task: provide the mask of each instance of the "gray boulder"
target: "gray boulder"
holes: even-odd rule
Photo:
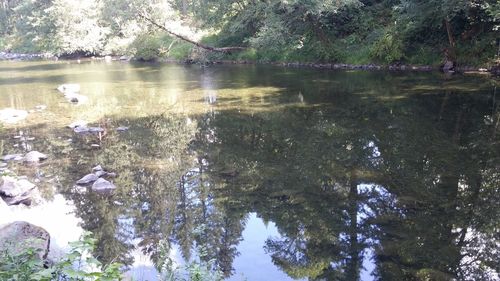
[[[105,193],[110,192],[116,189],[116,186],[112,183],[102,178],[100,178],[96,180],[92,186],[92,190],[96,192]]]
[[[102,177],[107,175],[107,172],[106,172],[102,170],[94,172],[94,175],[98,177]]]
[[[25,163],[26,162],[30,162],[34,163],[37,162],[42,161],[48,158],[47,155],[44,154],[37,151],[31,151],[25,155],[23,159]]]
[[[94,174],[87,174],[76,182],[77,185],[87,185],[92,183],[95,182],[98,178],[99,177]]]
[[[0,253],[8,253],[13,256],[19,255],[24,253],[29,249],[33,249],[37,254],[39,259],[42,260],[46,259],[49,251],[50,241],[50,235],[45,229],[23,221],[17,221],[8,224],[0,228]],[[0,254],[0,260],[5,257]]]
[[[94,167],[92,169],[93,172],[101,171],[105,171],[104,170],[101,165],[98,165]]]
[[[447,60],[444,64],[442,68],[443,72],[453,72],[454,70],[454,63],[451,61]]]
[[[17,205],[22,203],[26,205],[30,205],[32,198],[34,189],[37,187],[26,179],[19,179],[9,176],[3,176],[0,180],[0,195],[3,199],[8,205]]]
[[[61,84],[63,85],[59,85],[57,89],[58,90],[62,93],[76,93],[80,92],[80,85],[78,84]]]
[[[23,158],[22,154],[7,154],[9,155],[4,155],[2,158],[2,160],[7,162],[10,161],[19,161],[23,159]]]

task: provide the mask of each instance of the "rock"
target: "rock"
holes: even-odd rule
[[[498,76],[500,76],[500,64],[498,64],[496,65],[492,67],[491,67],[490,71],[493,75]]]
[[[31,205],[32,193],[36,187],[35,185],[30,182],[26,179],[17,179],[13,177],[9,176],[3,176],[1,179],[0,191],[0,195],[8,205],[17,205],[22,203],[26,205]]]
[[[443,66],[442,69],[443,72],[453,72],[454,70],[454,63],[451,61],[446,61]]]
[[[100,178],[96,180],[92,186],[92,190],[96,192],[101,192],[103,193],[110,192],[116,189],[116,186],[112,183],[102,178]]]
[[[78,120],[74,122],[73,122],[67,126],[72,129],[73,129],[77,127],[85,127],[87,126],[87,122],[82,120]]]
[[[42,111],[46,109],[48,107],[45,105],[38,105],[34,107],[36,108],[35,109],[38,111]]]
[[[89,127],[88,130],[89,128],[89,132],[94,133],[104,132],[104,129],[100,127]]]
[[[22,254],[29,249],[34,249],[37,254],[40,261],[46,259],[49,251],[50,241],[50,235],[46,230],[42,228],[23,221],[17,221],[8,224],[0,229],[0,253],[6,252],[14,256]]]
[[[92,169],[93,172],[101,171],[105,171],[104,170],[101,165],[98,165],[94,167]]]
[[[45,160],[48,158],[47,155],[44,154],[37,151],[32,151],[28,153],[23,157],[24,162],[31,162],[33,163]]]
[[[128,130],[129,128],[130,127],[121,126],[115,129],[119,132],[123,132]]]
[[[7,154],[9,155],[4,155],[2,158],[2,160],[7,162],[10,161],[18,161],[23,159],[23,158],[22,154]]]
[[[78,93],[71,92],[69,93],[65,93],[65,95],[64,95],[67,100],[72,103],[83,104],[88,102],[88,97],[87,97],[83,95],[78,94]]]
[[[76,93],[80,92],[80,85],[78,84],[62,84],[57,87],[57,91],[58,90],[62,93]]]
[[[95,176],[100,177],[106,176],[107,174],[108,173],[102,170],[98,170],[100,171],[96,171],[95,174],[94,172]]]
[[[24,110],[19,110],[11,108],[6,108],[2,110],[0,110],[0,122],[2,122],[11,124],[23,120],[28,116],[28,112]]]
[[[104,57],[105,62],[111,62],[112,61],[112,57],[108,55]]]
[[[124,61],[128,61],[131,59],[127,56],[121,56],[119,59],[119,60]]]
[[[89,132],[89,128],[85,126],[78,126],[73,129],[73,130],[75,133],[82,134],[87,133]]]
[[[87,174],[76,182],[77,185],[86,185],[90,184],[94,182],[98,179],[98,176],[94,174]]]

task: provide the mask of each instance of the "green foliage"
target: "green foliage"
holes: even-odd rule
[[[158,36],[149,34],[141,35],[134,40],[129,49],[129,51],[135,58],[139,60],[148,61],[157,60],[160,56],[161,52],[160,51],[162,44]]]
[[[165,33],[156,33],[152,34],[144,34],[137,37],[128,48],[128,53],[134,56],[135,59],[145,61],[153,61],[161,58],[184,59],[188,58],[192,50],[193,46],[190,44],[178,39],[173,38]]]
[[[79,241],[70,243],[71,249],[62,259],[45,269],[43,262],[39,258],[38,253],[30,248],[18,254],[7,253],[0,253],[0,274],[1,280],[11,281],[18,280],[29,280],[46,281],[57,280],[76,281],[80,280],[99,281],[112,281],[121,280],[120,264],[114,263],[104,266],[95,258],[91,254],[95,247],[96,240],[92,237],[92,233],[86,232]]]
[[[39,255],[36,250],[32,248],[29,248],[24,251],[20,253],[11,253],[7,251],[0,253],[0,279],[8,281],[21,280],[30,280],[31,276],[34,272],[39,272],[43,270],[43,262],[39,259]]]
[[[404,48],[402,40],[399,38],[398,34],[392,31],[388,31],[378,40],[374,44],[371,49],[371,55],[375,58],[382,61],[387,63],[391,63],[396,61],[400,61],[404,56],[403,52]]]
[[[51,52],[58,55],[98,55],[131,53],[141,60],[153,60],[161,58],[186,59],[231,59],[265,61],[342,62],[360,64],[374,62],[390,63],[398,61],[419,64],[439,64],[445,56],[444,50],[450,48],[457,57],[458,62],[464,64],[482,64],[492,61],[495,47],[491,39],[499,29],[500,5],[497,0],[400,0],[359,0],[323,1],[317,0],[297,1],[283,1],[185,0],[111,0],[107,1],[95,0],[83,1],[67,0],[15,1],[2,1],[0,8],[0,49],[21,52]],[[139,20],[136,13],[147,11],[156,22],[167,25],[172,31],[182,33],[183,28],[200,29],[212,34],[203,39],[208,45],[218,47],[237,46],[251,47],[250,51],[239,54],[210,54],[194,50],[191,44],[158,32],[157,28]],[[449,38],[456,42],[457,51],[454,43],[450,47]]]

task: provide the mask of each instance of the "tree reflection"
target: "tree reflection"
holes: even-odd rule
[[[98,256],[103,262],[117,261],[132,264],[131,249],[137,246],[149,254],[159,269],[164,268],[170,251],[177,246],[184,260],[214,261],[213,266],[227,277],[234,273],[233,264],[249,212],[254,212],[265,221],[276,223],[280,237],[270,237],[264,246],[275,265],[291,277],[313,280],[359,280],[367,249],[373,249],[376,278],[382,280],[494,280],[498,273],[500,199],[499,150],[497,123],[500,118],[497,101],[484,94],[471,95],[462,91],[426,94],[410,92],[394,99],[390,94],[354,93],[362,88],[346,80],[336,84],[335,98],[316,94],[328,92],[326,87],[310,93],[317,84],[298,79],[285,86],[300,89],[301,104],[290,103],[292,94],[285,91],[278,97],[261,97],[263,105],[283,101],[287,106],[254,111],[209,108],[205,114],[190,116],[167,114],[117,121],[131,125],[126,134],[110,133],[97,151],[82,149],[89,141],[83,138],[75,140],[80,155],[63,155],[68,162],[62,176],[62,187],[71,187],[76,179],[97,164],[119,174],[114,183],[120,188],[111,196],[65,189],[65,194],[74,201],[84,228],[94,232],[98,241]],[[386,83],[378,81],[372,85],[377,93],[383,93]],[[401,92],[397,79],[391,76],[391,85]],[[212,105],[224,101],[219,97]]]

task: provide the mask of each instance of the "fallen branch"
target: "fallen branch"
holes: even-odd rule
[[[210,51],[215,52],[219,52],[229,54],[234,51],[241,51],[246,49],[246,47],[223,47],[219,48],[208,46],[190,39],[186,37],[176,33],[170,30],[165,26],[158,23],[152,19],[141,13],[139,13],[138,16],[158,28],[163,30],[169,34],[182,40],[192,44],[200,48]]]

